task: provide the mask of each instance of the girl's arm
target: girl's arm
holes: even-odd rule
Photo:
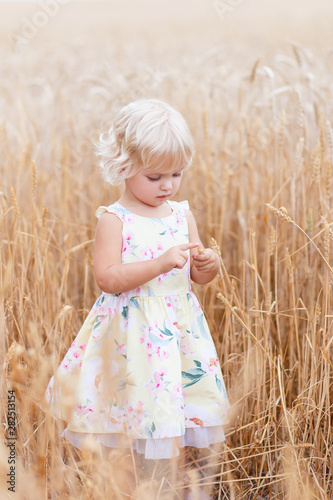
[[[210,248],[204,248],[199,236],[196,222],[192,212],[189,210],[186,216],[189,230],[189,241],[190,243],[194,241],[199,242],[204,251],[201,255],[196,251],[191,250],[191,266],[190,275],[192,280],[196,283],[201,284],[205,284],[211,281],[217,274],[220,268],[220,263],[218,255]]]
[[[175,267],[182,268],[185,264],[188,257],[187,250],[199,246],[199,243],[192,243],[180,245],[171,248],[165,252],[159,257],[145,261],[130,263],[121,263],[122,249],[122,229],[123,223],[116,215],[106,212],[100,218],[97,224],[95,239],[94,270],[96,281],[101,290],[107,293],[122,293],[136,288],[151,280],[163,273],[168,272]]]

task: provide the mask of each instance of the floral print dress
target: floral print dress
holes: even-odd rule
[[[64,358],[49,382],[44,396],[53,414],[67,422],[67,427],[61,435],[81,449],[85,438],[90,435],[98,442],[110,447],[131,447],[151,459],[170,458],[179,454],[179,447],[187,446],[206,447],[215,442],[224,442],[223,426],[227,421],[228,400],[217,354],[206,320],[199,303],[191,289],[190,270],[190,258],[182,269],[175,268],[128,292],[111,294],[104,292],[99,296]],[[181,202],[167,201],[173,212],[164,218],[148,218],[133,213],[116,202],[107,207],[101,205],[95,213],[98,218],[106,211],[114,214],[123,222],[122,239],[122,263],[143,261],[158,257],[172,246],[188,243],[189,239],[186,216],[189,206],[186,200]]]

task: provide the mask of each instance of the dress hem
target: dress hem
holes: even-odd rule
[[[185,428],[185,434],[178,436],[165,438],[135,439],[120,433],[94,433],[90,432],[84,433],[72,431],[67,428],[61,433],[61,437],[63,437],[73,444],[77,448],[81,450],[87,447],[86,439],[92,437],[97,444],[101,444],[110,448],[131,448],[139,454],[144,454],[144,458],[149,459],[169,459],[179,455],[179,448],[186,446],[192,446],[198,448],[207,448],[213,444],[225,442],[225,436],[222,425],[216,426],[193,428]]]

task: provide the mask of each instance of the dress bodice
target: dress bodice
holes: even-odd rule
[[[154,218],[137,215],[116,202],[109,206],[101,206],[96,211],[96,217],[100,217],[105,211],[115,214],[123,223],[122,238],[122,263],[130,263],[149,260],[160,256],[171,247],[189,242],[189,234],[186,216],[189,208],[188,201],[185,200],[181,202],[167,201],[173,212],[168,216],[160,218]],[[131,291],[125,293],[134,296],[162,296],[188,293],[191,289],[190,270],[190,253],[188,249],[188,260],[182,269],[175,268],[168,272],[160,275]],[[120,294],[107,294],[116,296]]]

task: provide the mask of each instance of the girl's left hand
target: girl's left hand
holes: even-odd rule
[[[199,272],[209,273],[210,272],[215,272],[219,269],[220,263],[217,254],[213,250],[209,248],[205,248],[202,253],[196,253],[193,257],[193,264]]]

